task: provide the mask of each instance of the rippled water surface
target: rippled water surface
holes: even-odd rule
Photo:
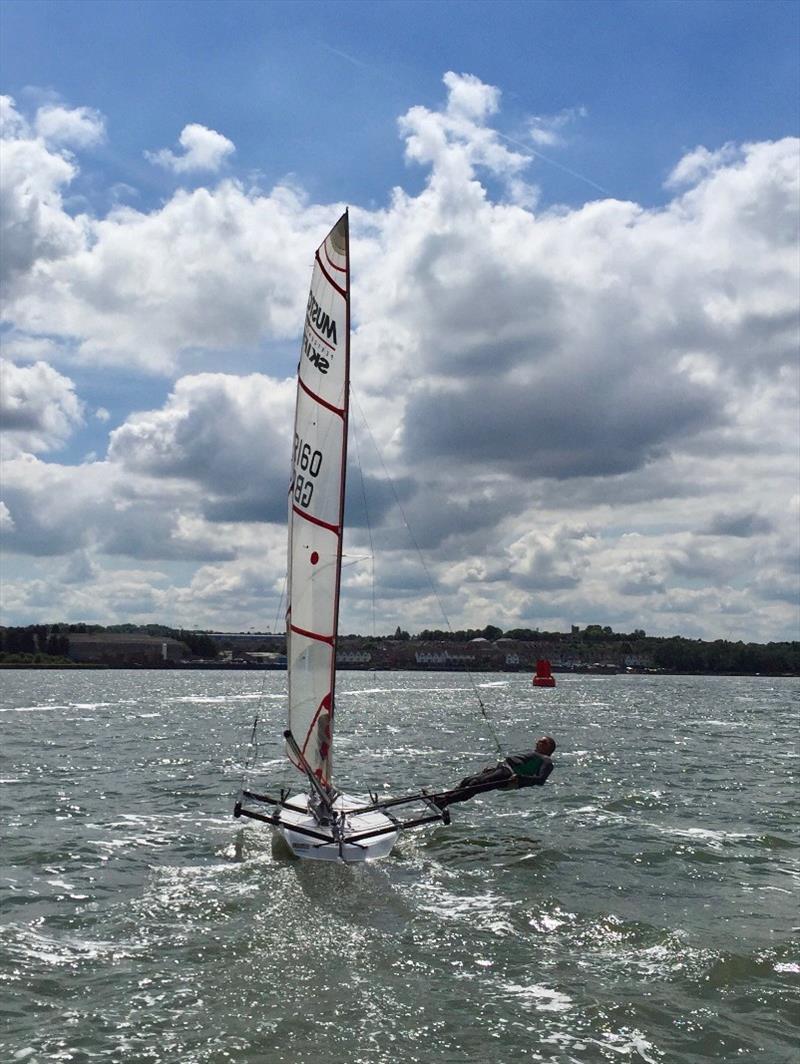
[[[272,847],[269,829],[230,818],[254,715],[261,714],[258,769],[249,780],[260,787],[291,781],[275,741],[284,720],[284,674],[201,672],[0,672],[3,800],[0,1059],[30,1062],[253,1062],[297,1064],[513,1064],[517,1061],[602,1062],[794,1061],[798,1060],[799,864],[796,722],[800,688],[794,679],[560,677],[555,690],[533,690],[527,676],[477,678],[478,689],[509,753],[524,747],[545,730],[559,739],[555,773],[544,789],[489,795],[453,808],[452,827],[404,836],[391,857],[375,864],[349,867],[294,861]],[[392,792],[448,784],[496,759],[467,677],[452,674],[344,673],[340,678],[335,759],[339,786]]]

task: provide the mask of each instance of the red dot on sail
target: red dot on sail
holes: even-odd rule
[[[316,565],[319,560],[319,555],[317,551],[313,551],[310,556],[310,560],[312,565]]]

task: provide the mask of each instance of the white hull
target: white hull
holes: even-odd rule
[[[396,829],[367,838],[360,842],[348,844],[347,837],[394,827],[393,823],[385,814],[378,812],[368,812],[346,817],[342,842],[336,841],[329,826],[321,825],[309,811],[307,795],[295,795],[280,811],[281,824],[277,829],[295,856],[304,859],[350,863],[355,863],[381,858],[390,854],[399,833]],[[334,802],[334,809],[339,812],[360,808],[369,803],[366,799],[340,794]],[[291,831],[292,825],[330,837],[330,843]]]

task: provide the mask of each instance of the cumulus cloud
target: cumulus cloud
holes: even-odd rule
[[[448,91],[446,106],[439,112],[420,106],[412,107],[399,121],[399,128],[406,141],[405,154],[409,161],[432,166],[434,179],[441,195],[452,197],[458,186],[462,194],[469,193],[468,207],[483,199],[483,190],[472,181],[475,167],[481,167],[498,176],[513,179],[527,165],[528,157],[505,146],[497,132],[488,125],[488,119],[499,109],[500,91],[471,75],[448,72],[443,79]]]
[[[534,590],[549,591],[559,589],[576,587],[590,562],[590,554],[593,538],[587,529],[579,527],[559,526],[547,531],[530,531],[508,546],[507,552],[510,558],[509,570],[516,577],[515,584]]]
[[[7,532],[13,531],[14,527],[14,522],[6,503],[0,500],[0,532],[6,531]]]
[[[94,545],[99,529],[117,517],[107,471],[98,465],[88,475],[84,468],[45,462],[29,454],[20,454],[4,462],[2,484],[3,498],[14,526],[5,530],[3,551],[13,554],[40,556],[55,556],[68,554],[77,549]]]
[[[386,357],[409,384],[402,440],[410,460],[423,460],[425,455],[498,463],[496,468],[557,477],[611,474],[634,470],[713,428],[732,424],[732,401],[741,384],[734,375],[759,379],[792,364],[796,347],[796,262],[797,141],[748,146],[740,166],[719,170],[663,209],[650,211],[613,200],[595,202],[573,212],[539,215],[480,199],[463,211],[431,181],[422,196],[399,206],[384,245],[384,271],[369,291],[394,329]],[[446,231],[422,224],[422,218],[446,219]],[[403,276],[400,289],[379,283]],[[382,341],[379,326],[363,325]]]
[[[3,179],[0,185],[0,239],[3,248],[0,263],[0,280],[6,287],[11,280],[30,271],[37,262],[53,261],[84,248],[85,233],[81,219],[74,219],[64,211],[62,191],[75,177],[77,168],[69,152],[51,147],[32,132],[27,122],[17,110],[12,97],[1,97]]]
[[[713,151],[703,146],[699,146],[684,155],[668,176],[666,183],[666,188],[679,188],[683,186],[695,184],[720,168],[731,164],[741,157],[739,149],[736,145],[728,143]]]
[[[163,409],[135,414],[110,434],[109,460],[127,471],[161,479],[177,478],[201,486],[209,509],[228,520],[285,520],[289,440],[296,387],[294,381],[273,381],[259,374],[240,378],[221,374],[201,374],[180,379]]]
[[[5,436],[5,443],[11,451],[36,453],[59,448],[84,420],[84,405],[75,394],[73,382],[42,361],[31,366],[21,367],[0,358],[0,424]]]
[[[76,337],[74,356],[78,361],[102,365],[137,366],[156,373],[172,374],[183,353],[257,346],[262,339],[294,337],[305,300],[302,292],[309,282],[308,247],[316,247],[330,221],[331,207],[304,208],[296,193],[279,187],[269,197],[246,191],[234,181],[225,181],[214,190],[179,191],[162,209],[147,213],[124,207],[93,223],[79,254],[47,264],[32,240],[26,246],[28,257],[19,265],[36,266],[17,285],[7,308],[22,336],[45,332]]]
[[[177,155],[168,149],[144,153],[149,160],[178,174],[204,171],[217,172],[226,160],[235,150],[235,145],[223,135],[200,124],[193,123],[184,127],[178,139],[184,154]]]
[[[51,362],[59,359],[63,346],[51,338],[44,336],[37,336],[21,334],[11,328],[0,335],[0,349],[8,360],[17,364],[40,361]]]
[[[60,576],[62,583],[70,585],[86,585],[97,577],[100,568],[87,550],[79,550],[68,557]]]
[[[0,135],[5,139],[12,140],[28,134],[28,124],[24,118],[17,109],[13,98],[7,95],[0,95]]]
[[[796,523],[786,499],[796,489],[798,141],[794,139],[692,150],[672,171],[673,199],[657,209],[604,197],[573,209],[542,209],[527,178],[534,163],[498,132],[501,92],[474,77],[450,72],[441,107],[412,107],[399,121],[408,163],[425,169],[425,187],[415,196],[396,188],[385,209],[352,209],[354,417],[370,505],[359,503],[360,478],[350,474],[349,537],[360,557],[373,541],[386,555],[377,567],[379,608],[404,626],[440,624],[436,597],[408,574],[407,517],[451,618],[459,624],[609,623],[621,627],[766,637],[791,630]],[[6,106],[4,126],[14,161],[10,217],[20,234],[7,306],[14,360],[72,359],[108,372],[119,366],[177,377],[166,400],[129,414],[111,433],[107,458],[74,468],[19,455],[10,466],[4,520],[13,549],[46,558],[132,558],[129,601],[173,607],[193,617],[239,617],[259,599],[247,586],[276,601],[284,562],[286,469],[294,385],[269,370],[268,343],[296,344],[307,290],[309,255],[341,208],[308,202],[297,189],[249,189],[233,177],[175,195],[152,210],[115,209],[103,217],[71,219],[59,197],[76,173],[76,160]],[[67,388],[42,375],[43,404],[25,449],[42,454],[77,424]],[[347,574],[344,624],[364,628],[372,599],[367,569],[355,565]],[[190,580],[172,580],[164,564],[150,596],[140,594],[145,563],[180,561],[202,566]],[[188,172],[190,158],[229,158],[201,133],[166,164]],[[396,481],[396,490],[372,496],[383,467],[370,442],[373,434]],[[558,135],[577,115],[563,113],[533,125]],[[195,358],[218,363],[226,372],[191,372]],[[265,351],[263,373],[245,372],[250,367],[254,350]]]
[[[69,108],[59,105],[46,105],[37,111],[35,121],[35,131],[40,138],[52,144],[60,144],[77,148],[88,148],[105,140],[105,119],[99,112],[87,107]]]
[[[163,560],[197,562],[233,560],[243,544],[236,521],[285,521],[290,409],[295,384],[254,377],[202,375],[180,381],[162,409],[133,415],[111,433],[107,460],[90,459],[77,467],[39,461],[29,452],[59,443],[73,421],[82,418],[82,405],[72,390],[72,383],[50,368],[39,364],[29,368],[5,367],[8,386],[3,389],[8,436],[17,446],[4,465],[3,481],[5,549],[10,553],[40,557],[74,556],[83,567],[95,556],[110,555],[146,561]],[[75,582],[63,573],[57,576],[61,583]]]
[[[210,526],[202,517],[203,494],[174,482],[164,483],[145,477],[132,477],[113,463],[98,460],[75,466],[44,462],[30,455],[19,455],[5,461],[3,472],[3,497],[9,518],[4,531],[4,550],[9,554],[39,557],[59,557],[86,550],[92,555],[115,555],[140,560],[203,561],[235,558],[240,542],[232,526]]]

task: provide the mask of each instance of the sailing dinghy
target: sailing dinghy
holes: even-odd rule
[[[288,518],[287,631],[288,721],[284,735],[288,760],[305,778],[306,788],[297,793],[282,790],[277,798],[242,789],[233,816],[255,819],[275,827],[296,856],[316,860],[359,862],[386,856],[404,829],[438,821],[449,822],[449,815],[424,793],[380,801],[375,793],[363,799],[340,793],[333,784],[332,759],[334,736],[336,653],[341,573],[349,396],[350,328],[350,273],[348,212],[344,213],[316,251],[299,361]],[[401,820],[395,813],[414,802],[417,814]]]

